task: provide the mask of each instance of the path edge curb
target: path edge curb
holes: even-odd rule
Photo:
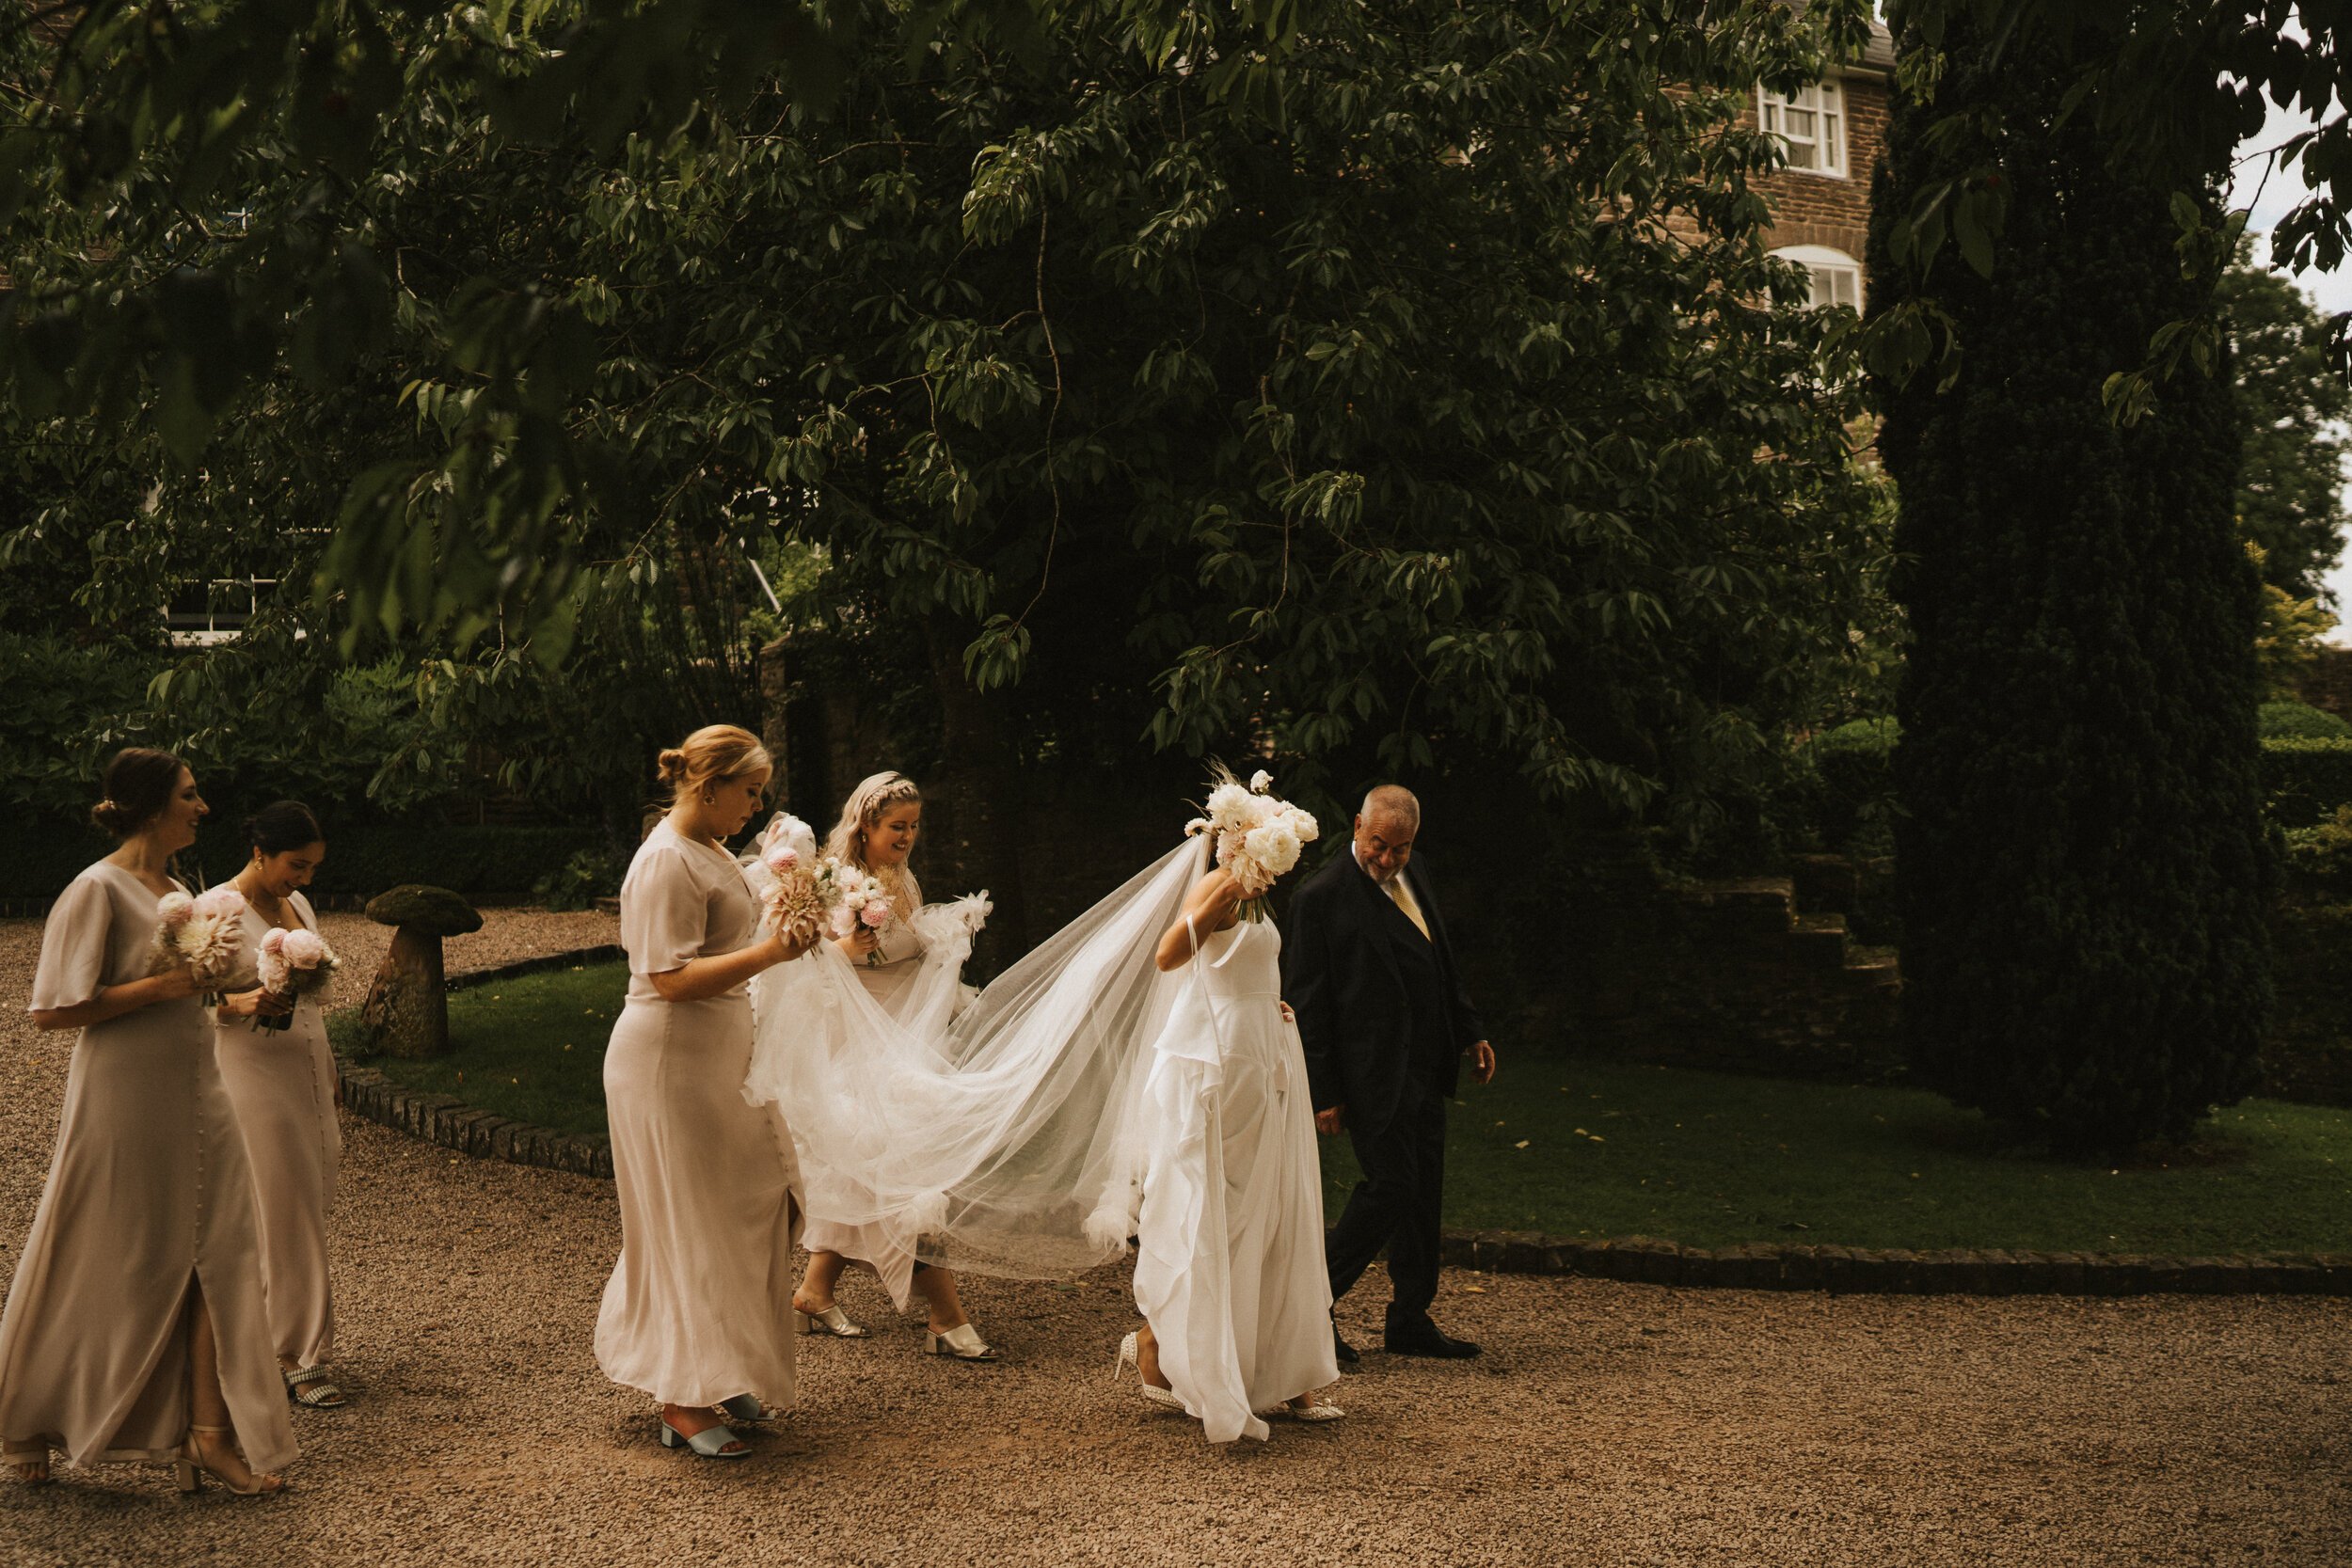
[[[1439,1254],[1445,1265],[1479,1274],[1581,1276],[1672,1287],[1866,1294],[2136,1296],[2155,1294],[2352,1296],[2352,1254],[2186,1257],[1975,1249],[1906,1250],[1780,1243],[1702,1249],[1653,1238],[1565,1239],[1526,1231],[1482,1229],[1443,1231]],[[379,1071],[340,1056],[336,1062],[344,1104],[353,1114],[458,1154],[609,1180],[613,1170],[609,1140],[502,1118],[447,1095],[428,1094],[395,1084]],[[545,956],[451,977],[451,990],[617,958],[622,950],[610,944]]]

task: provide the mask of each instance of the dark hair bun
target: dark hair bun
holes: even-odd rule
[[[174,753],[157,749],[133,747],[119,751],[109,761],[103,774],[103,797],[92,810],[91,821],[117,838],[127,838],[165,811],[177,789],[183,764]]]
[[[243,827],[249,846],[265,855],[280,854],[324,842],[324,835],[314,813],[305,804],[291,800],[279,800],[262,808],[246,819]]]

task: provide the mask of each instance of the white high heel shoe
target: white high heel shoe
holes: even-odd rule
[[[967,1362],[993,1362],[999,1359],[996,1352],[983,1340],[969,1322],[943,1332],[925,1330],[925,1353],[933,1355],[946,1355]]]
[[[1254,1413],[1263,1418],[1285,1418],[1308,1424],[1334,1421],[1344,1418],[1347,1413],[1336,1404],[1329,1402],[1318,1392],[1313,1392]]]
[[[813,1313],[794,1307],[793,1314],[796,1332],[805,1335],[818,1335],[844,1338],[856,1338],[869,1337],[869,1330],[847,1318],[836,1303]]]
[[[1182,1402],[1171,1389],[1162,1388],[1142,1380],[1140,1373],[1138,1334],[1131,1331],[1121,1340],[1114,1369],[1113,1380],[1116,1384],[1124,1372],[1132,1368],[1136,1372],[1139,1389],[1146,1402],[1157,1408],[1180,1414],[1187,1414]]]

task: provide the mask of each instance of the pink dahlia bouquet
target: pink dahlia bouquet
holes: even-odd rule
[[[1261,899],[1278,879],[1295,867],[1304,845],[1319,838],[1319,824],[1311,814],[1270,793],[1271,778],[1263,769],[1257,772],[1246,787],[1221,768],[1217,768],[1204,816],[1188,824],[1187,832],[1214,834],[1215,863],[1233,876],[1247,902]]]
[[[803,821],[787,813],[778,813],[760,835],[753,863],[766,875],[765,904],[768,917],[780,934],[791,942],[812,942],[828,920],[828,905],[819,885],[820,867],[813,830]]]
[[[274,927],[262,939],[257,958],[257,972],[262,988],[274,997],[294,1004],[322,992],[331,981],[339,966],[339,958],[320,935],[306,928],[291,930]],[[267,1029],[286,1028],[289,1019],[282,1017],[256,1017],[256,1025]]]
[[[233,887],[222,886],[193,896],[180,890],[165,895],[157,904],[158,923],[151,952],[150,974],[162,974],[183,968],[201,985],[215,989],[239,967],[244,952],[242,919],[247,902]]]

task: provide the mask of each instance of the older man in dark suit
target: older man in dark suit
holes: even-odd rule
[[[1423,874],[1411,863],[1422,811],[1412,792],[1392,784],[1373,789],[1354,820],[1353,845],[1297,888],[1284,922],[1283,990],[1298,1018],[1319,1132],[1349,1134],[1363,1175],[1326,1243],[1332,1295],[1343,1296],[1386,1244],[1392,1289],[1384,1343],[1392,1354],[1472,1357],[1480,1347],[1444,1334],[1428,1316],[1438,1284],[1446,1101],[1456,1089],[1461,1057],[1471,1056],[1473,1080],[1484,1085],[1495,1074],[1495,1053],[1462,987],[1446,930]],[[1343,1361],[1358,1359],[1343,1338],[1337,1345]]]

